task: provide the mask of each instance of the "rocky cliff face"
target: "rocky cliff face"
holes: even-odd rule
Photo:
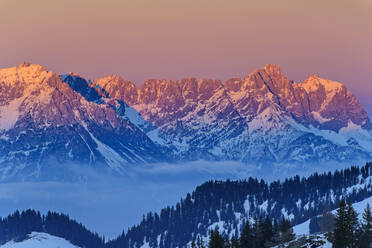
[[[290,164],[335,161],[354,162],[371,158],[372,150],[371,124],[365,111],[355,97],[344,85],[312,75],[302,83],[296,83],[286,78],[275,65],[268,65],[251,73],[245,79],[233,78],[223,83],[219,80],[187,78],[177,81],[150,79],[139,88],[131,82],[114,75],[92,81],[88,81],[74,73],[59,76],[38,65],[24,63],[20,66],[0,70],[0,169],[3,175],[11,175],[26,170],[35,176],[51,164],[61,165],[68,162],[95,167],[109,168],[122,173],[127,165],[137,163],[149,163],[163,161],[234,160],[257,164]]]
[[[226,106],[230,104],[229,108],[234,109],[241,115],[249,119],[259,114],[268,107],[274,105],[307,127],[311,125],[317,128],[332,130],[337,132],[342,128],[348,127],[351,122],[367,130],[371,130],[372,126],[365,111],[352,93],[348,91],[344,85],[312,75],[302,83],[296,83],[288,79],[280,72],[280,68],[275,65],[266,65],[264,69],[256,70],[243,79],[233,78],[228,80],[223,84],[220,80],[204,79],[198,81],[194,78],[187,78],[176,82],[172,81],[152,79],[147,81],[138,89],[133,83],[116,76],[111,76],[99,79],[93,83],[106,91],[112,98],[119,99],[134,107],[148,120],[159,126],[184,117],[192,112],[199,106],[199,109],[204,110],[200,105],[213,107],[212,101],[223,100],[222,105]],[[223,111],[215,108],[211,110],[225,117]],[[198,112],[199,117],[206,113]]]
[[[312,75],[302,83],[296,83],[286,78],[277,65],[267,65],[262,69],[256,70],[243,79],[233,78],[223,83],[219,80],[187,78],[176,82],[163,80],[148,80],[141,88],[136,88],[133,84],[118,77],[110,77],[96,80],[95,84],[104,89],[109,94],[126,102],[140,113],[144,119],[152,123],[165,133],[175,147],[179,156],[185,159],[241,160],[247,162],[261,163],[268,162],[291,163],[295,162],[342,161],[357,159],[366,159],[370,157],[370,149],[367,144],[371,142],[371,124],[365,111],[352,93],[348,91],[344,85]]]
[[[126,165],[131,163],[160,161],[164,159],[162,150],[152,142],[150,138],[128,119],[121,116],[126,105],[117,101],[101,97],[85,80],[77,76],[64,76],[65,82],[55,73],[46,71],[42,66],[25,63],[17,67],[0,70],[0,126],[0,162],[3,176],[9,176],[25,170],[30,171],[29,175],[37,177],[41,170],[46,169],[51,165],[80,164],[95,167],[108,167],[118,172],[122,172]]]

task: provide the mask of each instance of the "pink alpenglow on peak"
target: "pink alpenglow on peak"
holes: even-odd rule
[[[204,79],[198,81],[194,78],[181,80],[176,82],[164,80],[147,80],[144,85],[138,88],[131,81],[126,81],[114,75],[94,81],[109,93],[111,97],[119,98],[135,108],[142,114],[145,119],[156,124],[161,117],[165,114],[172,116],[174,120],[186,115],[189,110],[212,99],[218,101],[220,97],[234,104],[235,110],[244,116],[248,112],[254,116],[260,108],[259,106],[275,103],[288,115],[294,115],[298,121],[307,126],[312,125],[317,128],[326,129],[337,131],[347,126],[350,120],[366,129],[371,129],[371,125],[367,115],[363,108],[352,93],[348,91],[344,85],[312,75],[302,83],[295,83],[284,76],[278,65],[266,64],[263,70],[258,70],[248,75],[245,79],[233,78],[228,80],[223,84],[220,80]],[[157,107],[154,109],[145,107],[146,105]],[[323,118],[321,122],[318,117]],[[337,110],[336,106],[340,106]]]
[[[264,69],[268,74],[273,75],[281,75],[281,72],[280,67],[274,64],[266,64],[264,67]]]
[[[372,127],[365,110],[351,92],[342,84],[312,75],[303,82],[297,83],[287,78],[276,65],[268,65],[249,74],[244,79],[234,78],[226,80],[186,78],[176,81],[161,79],[149,79],[139,88],[132,82],[115,75],[89,81],[74,73],[59,76],[39,65],[24,63],[19,66],[0,70],[0,174],[23,173],[16,168],[30,166],[59,165],[56,161],[75,164],[96,165],[100,168],[107,167],[118,173],[124,173],[127,164],[178,161],[212,160],[239,161],[258,164],[305,164],[323,161],[335,161],[339,162],[368,160],[372,158]]]

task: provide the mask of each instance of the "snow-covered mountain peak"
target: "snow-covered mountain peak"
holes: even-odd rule
[[[18,66],[17,67],[18,69],[26,71],[46,71],[46,68],[43,66],[39,64],[35,64],[28,62],[25,61],[23,62]]]
[[[94,87],[93,83],[72,73],[59,76],[53,72],[49,72],[40,66],[31,64],[0,70],[0,173],[3,179],[11,177],[23,172],[21,168],[26,168],[29,177],[41,177],[43,171],[51,171],[57,175],[63,174],[48,168],[51,166],[77,164],[84,166],[97,166],[109,168],[120,173],[126,164],[139,163],[162,161],[166,158],[161,148],[153,142],[142,130],[152,125],[140,122],[141,127],[131,121],[142,120],[124,102],[109,98],[104,91]]]
[[[60,81],[58,77],[55,73],[46,71],[46,69],[39,65],[27,63],[24,63],[19,66],[0,70],[0,90],[1,94],[0,101],[0,130],[7,130],[14,127],[19,118],[25,114],[34,114],[40,104],[48,104],[51,99],[51,94],[55,89],[55,85]]]
[[[308,93],[324,89],[327,93],[335,92],[340,91],[347,88],[343,85],[344,84],[338,82],[325,79],[322,78],[315,74],[311,74],[303,83],[299,83]]]
[[[38,65],[27,63],[21,66],[0,70],[0,152],[0,170],[11,172],[15,169],[14,162],[24,167],[37,161],[38,166],[47,163],[50,156],[60,161],[71,161],[88,165],[105,164],[116,170],[122,170],[122,164],[157,161],[223,160],[238,160],[250,163],[283,163],[296,162],[365,160],[372,157],[369,147],[372,143],[370,131],[372,126],[365,111],[352,93],[341,84],[314,75],[301,83],[295,83],[284,75],[276,65],[268,65],[251,73],[244,79],[232,78],[223,83],[219,80],[187,78],[177,81],[161,79],[149,79],[139,88],[132,82],[115,75],[90,81],[74,73],[59,76]]]
[[[104,87],[108,84],[124,84],[126,81],[120,76],[113,74],[109,74],[108,76],[94,80],[94,83],[99,86]]]
[[[109,76],[97,79],[93,81],[93,83],[95,87],[105,91],[110,97],[110,98],[117,99],[125,99],[126,103],[131,105],[137,102],[138,92],[137,88],[134,84],[134,83],[128,80],[124,80],[122,77],[115,75],[109,75]]]
[[[252,156],[265,156],[265,152],[259,155],[248,147],[265,144],[262,149],[266,146],[272,146],[266,154],[282,153],[271,157],[286,157],[285,152],[273,151],[281,147],[286,142],[293,142],[300,146],[299,139],[308,132],[315,133],[309,130],[327,130],[337,133],[341,128],[343,133],[352,126],[354,134],[358,128],[368,129],[370,122],[366,113],[363,108],[351,93],[342,84],[320,78],[314,75],[302,83],[296,83],[285,76],[277,65],[269,64],[263,68],[255,70],[244,79],[232,78],[223,83],[219,80],[187,78],[177,81],[161,79],[150,79],[138,88],[131,82],[112,77],[98,80],[100,87],[106,91],[111,97],[120,99],[139,112],[144,120],[151,123],[167,134],[169,139],[176,141],[173,145],[181,151],[201,151],[192,155],[193,159],[197,159],[201,156],[214,157],[214,159],[230,159],[230,154],[234,154],[234,159],[238,158],[247,161],[251,160]],[[306,143],[312,151],[315,147],[314,140],[307,140]],[[297,154],[305,151],[297,151]],[[179,156],[190,156],[183,154]]]
[[[353,123],[367,130],[371,130],[372,126],[366,112],[363,107],[353,94],[341,83],[325,79],[313,74],[308,77],[304,82],[298,84],[298,86],[303,88],[306,92],[310,105],[310,111],[316,121],[321,125],[323,129],[328,129],[338,131],[343,128],[348,127],[349,123]]]
[[[27,64],[23,63],[19,66],[8,68],[0,69],[0,83],[6,84],[10,87],[19,87],[18,83],[22,82],[24,84],[38,84],[42,83],[45,78],[52,75],[53,73],[47,71],[43,66],[35,64],[25,63]]]
[[[274,64],[267,64],[264,66],[264,70],[269,74],[272,75],[281,75],[281,70],[279,66]]]

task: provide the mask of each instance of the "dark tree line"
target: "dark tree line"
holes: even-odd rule
[[[257,217],[252,225],[249,220],[245,225],[240,236],[234,236],[230,238],[227,236],[223,237],[218,230],[211,230],[210,237],[208,243],[208,248],[260,248],[271,247],[279,245],[282,245],[295,239],[295,235],[291,226],[290,222],[284,218],[280,220],[279,225],[277,220],[271,221],[267,215],[264,220],[261,216],[258,220]],[[199,240],[198,240],[197,244],[194,240],[191,245],[192,248],[201,248],[205,247],[204,242]]]
[[[231,239],[220,234],[218,230],[211,231],[209,241],[207,247],[201,240],[197,243],[193,242],[191,246],[193,248],[261,248],[278,246],[287,247],[308,247],[309,243],[313,247],[319,247],[326,242],[317,242],[310,239],[305,239],[301,244],[298,240],[294,243],[290,243],[295,237],[289,221],[283,219],[278,227],[275,219],[273,224],[267,216],[263,222],[262,217],[258,222],[256,218],[253,226],[248,222],[245,226],[240,237],[232,237]],[[359,221],[358,215],[349,201],[346,205],[345,200],[341,200],[336,215],[326,213],[327,217],[331,216],[333,220],[331,223],[331,230],[324,234],[331,243],[333,248],[370,248],[372,244],[372,213],[369,203],[365,209],[361,221]]]
[[[292,225],[298,224],[323,213],[328,209],[336,209],[341,199],[345,197],[353,203],[360,201],[372,195],[372,187],[369,181],[372,174],[372,163],[368,163],[362,167],[352,167],[342,170],[320,174],[315,173],[305,179],[298,176],[270,183],[255,178],[239,181],[209,181],[200,186],[174,206],[170,206],[163,209],[158,213],[148,213],[143,219],[139,225],[134,226],[115,239],[108,243],[108,248],[122,248],[139,247],[146,242],[152,247],[168,248],[177,247],[185,247],[190,240],[196,241],[198,235],[207,236],[210,229],[211,224],[218,222],[224,222],[224,230],[220,230],[221,235],[238,234],[242,231],[240,223],[255,216],[264,216],[268,214],[270,219],[281,219],[284,211],[287,216],[292,216],[291,221]],[[352,190],[346,195],[346,189],[357,184],[365,184],[364,188],[359,186],[357,190]]]
[[[34,231],[39,232],[43,231],[43,222],[40,213],[33,210],[29,210],[21,212],[17,211],[5,218],[0,220],[0,244],[3,244],[11,240],[20,241],[25,239],[29,233]]]
[[[151,212],[145,215],[140,223],[130,228],[114,239],[105,244],[103,238],[89,231],[82,225],[62,214],[52,213],[42,216],[37,212],[30,210],[21,213],[17,212],[5,218],[0,220],[0,243],[12,239],[22,239],[29,233],[33,231],[43,231],[64,238],[81,247],[91,247],[124,248],[140,247],[146,243],[151,247],[167,248],[184,247],[191,241],[197,242],[199,237],[207,237],[214,223],[220,223],[223,227],[218,231],[222,237],[238,237],[243,231],[246,221],[257,216],[266,216],[270,220],[281,220],[283,216],[291,221],[290,225],[295,225],[321,214],[328,210],[336,209],[339,205],[342,198],[346,198],[352,203],[357,202],[372,196],[371,173],[372,163],[368,163],[362,167],[352,167],[344,170],[320,174],[316,173],[306,178],[301,178],[297,176],[280,181],[275,181],[270,183],[254,178],[238,181],[210,181],[199,186],[174,206],[169,206],[156,213]],[[351,186],[360,185],[352,191]],[[256,223],[260,223],[259,217]],[[267,222],[265,217],[263,223]],[[254,222],[251,229],[254,229]]]
[[[53,212],[49,212],[45,215],[41,215],[40,212],[32,210],[27,210],[21,212],[17,211],[5,218],[0,218],[0,244],[3,244],[11,240],[17,241],[21,241],[27,238],[27,235],[33,232],[45,232],[55,236],[61,237],[80,247],[100,248],[105,246],[104,238],[95,233],[91,232],[80,223],[70,219],[68,215],[61,214]]]

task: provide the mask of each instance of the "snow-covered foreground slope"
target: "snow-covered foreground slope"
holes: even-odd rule
[[[309,229],[310,220],[306,221],[293,227],[294,232],[296,235],[296,239],[298,240],[302,238],[307,238],[312,235],[310,235],[310,227]],[[372,197],[371,197],[364,199],[365,200],[353,204],[354,209],[355,209],[358,214],[359,219],[361,220],[362,218],[363,213],[367,205],[367,204],[372,205]],[[321,237],[317,240],[321,240],[325,242],[324,245],[320,246],[322,248],[331,248],[332,244],[323,236],[325,235],[320,234],[319,237]],[[334,211],[333,209],[333,214],[336,214],[337,210],[336,208]]]
[[[294,231],[295,232],[297,236],[308,235],[310,234],[309,223],[310,225],[310,220],[308,220],[305,222],[300,224],[293,227]],[[365,207],[366,209],[367,204],[372,205],[372,197],[371,197],[364,199],[365,200],[353,204],[354,209],[355,209],[358,214],[358,215],[361,220]],[[335,215],[337,210],[337,209],[332,211]]]
[[[62,238],[56,237],[52,235],[45,233],[32,232],[24,241],[18,242],[11,241],[3,245],[0,245],[0,248],[79,248],[66,240]]]
[[[309,236],[305,236],[297,237],[294,241],[287,243],[282,246],[276,246],[272,248],[291,248],[295,247],[308,248],[315,248],[313,247],[322,248],[332,248],[332,243],[331,243],[326,239],[324,235],[313,235]],[[311,239],[312,241],[312,242],[310,241]],[[316,243],[316,245],[313,244]]]
[[[324,241],[324,244],[320,246],[317,247],[322,248],[331,248],[332,244],[325,238],[323,234],[311,235],[310,234],[309,228],[310,220],[306,221],[293,227],[293,230],[296,235],[296,237],[295,241],[291,242],[292,246],[287,246],[290,244],[285,244],[284,248],[285,247],[293,247],[293,243],[293,242],[297,242],[300,240],[309,239],[310,236],[314,240],[315,240],[319,241],[323,243]],[[367,204],[372,205],[372,197],[367,198],[363,200],[363,201],[352,204],[354,208],[358,214],[360,219],[361,219],[365,208],[366,208]],[[221,232],[221,230],[225,230],[224,225],[227,225],[223,222],[213,223],[209,228],[211,230],[216,230],[216,226]],[[211,236],[207,235],[202,237],[204,241],[205,240],[209,240],[210,237]],[[148,246],[147,242],[141,247],[144,248],[148,247]],[[308,246],[300,246],[303,248],[311,247],[308,243]],[[335,210],[331,211],[335,214],[336,214],[337,210],[336,208]],[[277,248],[279,247],[275,247],[273,248]]]

